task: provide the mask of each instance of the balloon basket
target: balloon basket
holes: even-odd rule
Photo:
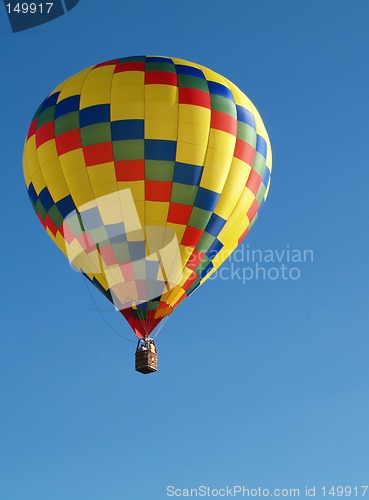
[[[135,357],[135,369],[139,372],[145,374],[153,373],[157,371],[158,359],[158,355],[156,351],[156,347],[153,340],[149,339],[148,341],[138,341]]]

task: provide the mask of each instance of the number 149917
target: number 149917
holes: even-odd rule
[[[44,13],[49,14],[54,4],[50,2],[43,2],[39,3],[18,3],[12,7],[11,3],[5,4],[9,14],[13,13],[12,12],[20,14],[42,14]]]
[[[364,486],[333,486],[327,487],[329,486],[324,486],[320,489],[322,489],[323,496],[329,496],[333,497],[335,496],[340,497],[357,496],[355,497],[361,496],[361,497],[365,496],[368,490],[368,486],[366,485]]]

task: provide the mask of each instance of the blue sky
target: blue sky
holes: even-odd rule
[[[367,2],[319,1],[232,0],[223,4],[209,0],[178,2],[144,0],[136,2],[81,0],[77,7],[65,16],[32,30],[12,35],[4,9],[0,10],[1,69],[2,219],[2,305],[0,347],[0,500],[153,500],[167,498],[166,487],[190,488],[202,485],[218,488],[234,484],[267,488],[296,488],[368,484],[369,448],[368,223],[368,170],[369,7]],[[274,160],[271,192],[261,216],[244,244],[255,250],[312,249],[315,261],[299,264],[300,280],[211,280],[178,308],[158,336],[160,371],[147,378],[133,371],[135,340],[123,318],[76,273],[71,272],[67,262],[42,229],[28,201],[22,175],[22,151],[27,128],[37,106],[56,85],[82,68],[108,59],[139,54],[158,54],[184,58],[208,66],[236,83],[253,100],[262,115],[271,138]],[[324,498],[318,488],[316,498]]]

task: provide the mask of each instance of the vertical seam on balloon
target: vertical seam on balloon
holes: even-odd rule
[[[78,212],[78,208],[76,205],[69,185],[65,177],[64,171],[62,167],[62,162],[61,162],[59,154],[57,154],[57,156],[60,166],[61,170],[63,174],[64,180],[68,188],[71,198],[72,198]],[[84,83],[86,81],[87,77],[91,71],[92,67],[91,67],[89,71],[86,73],[85,77],[81,86],[81,91],[80,89],[79,95],[81,96]],[[80,123],[80,119],[79,121],[79,125],[78,129],[81,139],[81,135],[80,128],[81,130]],[[60,96],[59,95],[57,103],[61,102],[59,100],[59,98]],[[55,119],[54,121],[54,128],[55,126]],[[78,113],[80,110],[81,109],[78,109]],[[81,145],[82,143],[82,138],[81,140]],[[54,132],[55,134],[55,129]]]
[[[113,158],[115,179],[116,188],[116,192],[118,196],[119,202],[118,204],[122,219],[122,222],[124,226],[124,231],[125,229],[124,220],[124,216],[120,200],[118,183],[116,175],[116,162],[114,152],[114,148],[112,130],[112,99],[113,89],[115,70],[120,60],[114,65],[114,70],[111,77],[110,88],[109,110],[110,116],[109,124],[110,128],[111,138],[111,145]],[[121,269],[120,270],[123,279],[122,283],[126,283],[125,278]],[[115,285],[119,286],[119,282],[118,282],[113,278]],[[110,291],[110,286],[108,282]],[[114,301],[113,304],[115,306]],[[109,242],[110,244],[110,237]],[[119,301],[119,297],[118,298]]]
[[[117,66],[119,61],[115,65],[110,81],[110,86],[109,109],[109,121],[111,140],[112,155],[113,157],[116,191],[117,195],[119,196],[118,182],[116,178],[115,161],[113,144],[112,133],[112,117],[111,113],[112,103],[112,96],[115,70]],[[103,273],[107,282],[112,299],[112,303],[115,307],[114,300],[112,294],[110,290],[112,288],[110,285],[111,281],[113,281],[113,286],[117,284],[118,288],[120,284],[115,278],[109,271],[109,275],[110,283],[107,279],[105,271]],[[123,224],[124,222],[124,217],[120,201],[118,204],[121,213],[122,219]],[[125,283],[125,279],[121,270],[120,269],[123,279],[124,279],[123,283]],[[109,243],[110,245],[110,239],[108,235]],[[119,297],[116,298],[119,300]],[[102,255],[101,258],[102,260]]]
[[[197,187],[199,188],[203,174],[204,174],[206,158],[209,144],[211,128],[211,104],[210,105],[210,111],[209,128],[207,140],[205,150],[205,154],[202,163],[202,170],[201,175],[199,179]],[[193,63],[190,64],[195,67],[201,72],[205,82],[208,88],[208,92],[211,103],[211,96],[208,84],[208,80],[205,76],[201,66]],[[182,264],[182,256],[180,252],[180,254],[182,269],[182,273],[186,268],[188,263],[193,254],[195,247],[191,253],[188,257],[186,261]],[[171,301],[173,297],[176,298],[177,293],[175,294],[171,291],[168,295],[168,302],[171,306]],[[179,111],[180,107],[179,96],[179,89],[178,92],[178,120],[177,137],[178,139],[179,127]],[[190,215],[186,224],[186,230],[188,226],[188,222],[192,214],[194,208],[193,204]],[[180,287],[184,292],[187,296],[187,291],[181,285]],[[179,246],[182,244],[183,234],[180,243],[179,241]],[[182,276],[183,279],[183,273]]]
[[[235,105],[236,109],[237,123],[237,131],[236,140],[237,142],[238,128],[238,113],[237,106],[234,99],[234,95],[232,90],[229,84],[232,84],[225,77],[221,77],[223,81],[232,93],[232,95]],[[236,209],[242,197],[245,188],[244,186],[239,197],[227,219],[227,220],[222,229],[226,227],[228,222],[232,216]],[[218,268],[213,268],[208,274],[201,279],[200,284],[201,285],[221,266],[228,257],[226,256],[222,262],[216,267]],[[231,239],[229,236],[225,242],[220,252],[226,248],[227,244]],[[250,171],[245,183],[245,187],[251,173],[252,169],[252,165],[250,165]],[[232,165],[234,157],[235,150],[234,148],[232,160],[231,166]],[[256,133],[256,129],[255,132],[255,148],[256,146],[256,138],[257,140]],[[234,233],[232,231],[232,236]],[[218,205],[220,198],[217,204]],[[214,210],[215,212],[216,206]],[[218,234],[219,236],[220,230]],[[236,142],[235,147],[236,149]],[[229,176],[229,171],[228,174]],[[228,180],[228,175],[227,178]]]
[[[59,162],[60,168],[63,174],[64,180],[68,188],[70,195],[72,198],[77,210],[78,210],[78,208],[75,203],[73,197],[70,187],[65,177],[65,175],[62,166],[62,162],[61,162],[59,154],[57,154],[57,157]],[[79,95],[81,96],[83,86],[88,76],[92,69],[92,66],[91,66],[88,72],[87,72],[83,81]],[[79,130],[80,137],[81,139],[80,126],[80,119],[79,121],[79,126],[78,130]],[[54,136],[55,134],[55,119],[54,121]],[[59,100],[59,98],[60,96],[58,96],[58,99],[57,103],[61,102]],[[81,140],[81,145],[82,143],[82,138]]]
[[[210,101],[210,115],[209,128],[206,146],[205,150],[205,154],[203,162],[201,175],[198,183],[198,187],[200,190],[200,186],[205,170],[205,166],[208,154],[208,152],[212,127],[211,126],[213,110],[211,102],[211,97],[212,95],[209,87],[208,80],[203,71],[202,67],[199,65],[195,65],[201,72],[207,85]],[[196,247],[202,236],[201,236],[187,260],[185,266],[186,267],[188,263],[195,251]],[[187,293],[189,292],[183,289],[188,297],[193,292]],[[190,219],[194,210],[194,204],[191,211]],[[205,231],[205,225],[203,231]],[[193,269],[192,272],[196,272]],[[199,280],[200,278],[199,274],[198,276]]]
[[[36,155],[38,162],[40,172],[43,180],[44,188],[47,187],[41,165],[39,157],[37,145],[36,141],[37,133],[37,128],[36,128],[35,137],[35,145]],[[56,143],[55,136],[55,112],[54,110],[53,127],[53,133],[54,137],[53,139],[54,143]],[[57,154],[57,159],[59,163],[60,169],[63,173],[61,166],[59,157]],[[47,97],[45,100],[55,93],[54,89]],[[66,85],[64,81],[63,84],[58,86],[57,88],[62,88]],[[39,117],[42,112],[42,111],[38,114],[36,126],[37,127]],[[55,202],[53,198],[54,203],[55,205]],[[56,105],[55,103],[55,107],[56,109]],[[56,144],[55,147],[56,149]]]
[[[91,66],[81,86],[80,95],[82,98],[83,91],[88,77],[92,72],[96,65],[95,66]],[[89,184],[95,200],[96,200],[96,196],[88,173],[88,168],[84,159],[84,164]],[[86,229],[83,222],[83,219],[79,211],[79,209],[76,205],[77,212],[80,216],[79,218],[82,229],[86,234]],[[84,158],[83,149],[82,137],[81,130],[81,126],[79,126],[79,131],[82,149],[82,154]],[[112,303],[112,298],[108,281],[106,279],[105,272],[104,274],[105,279],[108,287],[107,292],[108,290]],[[95,244],[98,257],[101,267],[101,257],[98,250],[98,244]],[[96,273],[92,273],[95,278],[101,286],[104,286],[100,282],[96,277]],[[88,257],[89,260],[92,265],[92,269],[94,267],[94,263],[92,259]],[[81,111],[80,104],[79,106],[79,112]]]
[[[145,244],[145,255],[147,251],[147,242],[146,219],[146,134],[145,130],[146,108],[146,74],[147,56],[145,55],[144,65],[143,84],[143,104],[144,128],[143,151],[144,172],[143,181],[143,188],[144,192],[143,199],[144,197],[143,203],[144,219],[142,225],[143,236]],[[142,310],[136,309],[143,328],[146,334],[147,334],[146,324],[144,322],[144,314],[142,311],[142,316],[140,319],[141,311]],[[138,293],[138,291],[136,285],[136,289]]]
[[[231,91],[232,99],[236,113],[237,127],[235,139],[235,145],[232,153],[232,157],[229,166],[228,172],[221,190],[220,195],[215,206],[213,210],[213,214],[215,213],[216,209],[219,204],[222,197],[222,194],[224,189],[226,185],[231,171],[234,158],[234,154],[236,149],[237,138],[238,132],[238,119],[237,121],[238,116],[237,107],[232,90],[229,87],[225,78],[220,75],[219,74],[220,79],[226,88]],[[204,231],[206,231],[209,226],[210,220],[209,220],[205,227]],[[215,238],[217,238],[222,228],[218,231],[218,232]],[[206,250],[208,251],[210,247]],[[239,200],[242,197],[240,196]],[[238,203],[236,202],[235,206]],[[226,221],[225,225],[228,222]],[[201,284],[201,279],[200,282]]]
[[[174,176],[177,154],[178,139],[179,129],[179,94],[178,79],[178,75],[176,65],[173,60],[173,58],[168,58],[171,62],[171,64],[174,69],[177,79],[177,120],[176,143],[176,149],[174,158],[174,162],[172,178],[170,193],[169,200],[168,210],[165,223],[165,227],[161,247],[162,248],[164,243],[166,239],[167,230],[169,229],[168,224],[168,220],[173,189]],[[165,271],[166,277],[169,277],[175,263],[173,262],[170,269],[168,274],[166,270]],[[161,294],[160,299],[167,293],[169,298],[170,288],[168,291]],[[180,255],[180,250],[178,240],[177,238],[178,250]],[[167,279],[167,284],[169,288],[169,282]],[[159,320],[161,321],[166,316],[165,316]],[[171,304],[165,302],[168,306]],[[177,237],[175,230],[174,232]],[[158,311],[158,308],[155,310]]]
[[[227,84],[227,82],[225,78],[221,77],[221,75],[219,75],[222,80],[225,87],[231,92],[232,96],[233,103],[235,108],[237,124],[237,127],[235,139],[235,144],[234,149],[232,155],[232,157],[228,171],[227,176],[223,185],[222,190],[222,192],[224,188],[227,182],[232,167],[236,146],[238,131],[238,119],[237,121],[238,115],[237,106],[235,101],[233,92],[232,91]],[[217,207],[219,204],[222,194],[223,193],[221,192],[213,211],[213,213],[215,212]],[[208,223],[207,226],[205,227],[208,227]]]
[[[145,88],[146,60],[146,55],[144,61],[143,84],[143,103],[144,111],[143,109],[144,123],[143,151],[144,172],[143,185],[144,194],[143,197],[143,220],[141,224],[142,231],[145,244],[145,254],[146,252],[146,202],[145,204],[146,196],[146,189],[145,172],[146,168],[145,151],[145,115],[146,111],[145,100],[145,95],[146,91]],[[146,324],[144,322],[144,313],[138,307],[137,309],[137,304],[132,303],[132,310],[133,320],[136,321],[136,319],[133,314],[133,308],[135,304],[136,308],[135,310],[138,316],[138,318],[146,334],[147,334]],[[137,295],[138,297],[138,290],[136,280],[135,281],[135,286]],[[135,200],[133,196],[132,197],[135,205]]]
[[[167,58],[170,59],[174,68],[177,78],[177,132],[176,137],[177,135],[176,147],[173,172],[172,183],[170,193],[168,211],[165,224],[165,228],[162,243],[163,244],[168,227],[168,219],[170,210],[171,198],[173,190],[174,174],[176,166],[177,152],[178,143],[179,123],[179,96],[178,75],[176,65],[173,60],[173,58]],[[169,299],[171,295],[171,290],[167,290],[169,291],[161,294],[160,299],[167,293],[167,295],[165,303],[169,306]],[[179,246],[180,244],[177,238],[179,256],[180,256],[180,250]],[[171,273],[174,263],[173,263],[170,269],[169,274]],[[174,230],[176,237],[177,237],[177,234]]]
[[[87,167],[83,152],[83,146],[81,130],[80,116],[79,119],[79,131],[82,153],[86,173],[90,187],[95,199],[97,199],[89,176]],[[88,77],[96,66],[90,66],[90,70],[86,74],[81,86],[80,93],[79,114],[81,110],[81,100],[84,88]],[[75,204],[78,213],[80,217],[79,218],[80,223],[83,229],[84,233],[86,233],[86,230],[84,226],[82,217],[79,211],[79,207]],[[93,260],[89,257],[92,264],[92,270],[93,268]],[[97,245],[95,243],[97,253],[99,254]],[[96,280],[96,273],[92,273]],[[111,298],[110,287],[108,289]],[[97,280],[102,287],[103,285]],[[73,196],[71,192],[72,199]]]
[[[240,232],[240,228],[242,225],[242,220],[233,230],[230,235],[226,240],[223,246],[224,249],[228,244],[234,237],[236,235]],[[255,162],[255,157],[254,155],[253,165],[252,163],[250,171],[246,181],[245,186],[237,203],[231,213],[227,221],[231,218],[232,214],[235,212],[244,192],[248,180],[251,174],[254,169],[253,167]],[[255,105],[250,101],[250,111],[252,112],[254,119],[256,113],[260,116]],[[260,132],[260,128],[257,124],[257,120],[255,120],[255,151],[256,149],[256,144],[257,140],[258,132]],[[201,285],[217,270],[215,268],[207,274],[201,281]],[[228,257],[226,256],[222,262],[221,262],[217,268],[218,269],[224,262]],[[249,223],[245,231],[250,227],[251,222],[249,219]],[[264,128],[265,134],[268,135],[264,126]],[[254,195],[254,200],[256,199],[256,195]],[[231,81],[230,84],[234,85]],[[241,236],[241,233],[237,239]]]
[[[170,200],[173,188],[173,184],[175,164],[177,152],[178,134],[179,122],[178,118],[179,114],[179,107],[178,84],[178,75],[176,70],[176,66],[172,58],[169,57],[167,58],[174,69],[177,76],[177,120],[176,149],[174,161],[173,175],[171,185],[170,193],[168,210],[165,223],[164,230],[161,243],[161,249],[165,241],[168,227],[168,219],[170,207]],[[153,318],[150,321],[150,327],[155,325],[155,321],[159,319],[159,324],[163,319],[168,317],[168,315],[161,318]],[[167,292],[161,293],[160,299],[167,293],[169,294],[170,290]],[[169,273],[169,276],[174,264],[173,262]],[[165,269],[165,274],[163,277],[168,274]],[[168,287],[170,282],[167,281]],[[157,312],[159,308],[154,310]],[[145,210],[146,208],[146,201],[145,203]],[[170,305],[166,302],[165,302],[168,306]],[[151,299],[147,301],[148,303]],[[179,246],[178,249],[179,252]],[[161,302],[161,300],[158,301]]]
[[[57,152],[56,158],[59,164],[60,170],[62,173],[64,180],[65,183],[69,191],[71,197],[73,198],[71,191],[66,179],[58,153]],[[45,180],[40,163],[38,151],[37,147],[36,150],[36,154],[40,168],[40,172],[41,172],[45,187],[47,187]],[[55,128],[55,112],[54,115],[53,123],[54,139],[55,147],[56,149]],[[58,87],[62,89],[64,87],[66,82],[63,83],[63,84]],[[56,103],[55,106],[59,101],[59,95]],[[48,97],[52,95],[54,91],[50,93]],[[51,238],[56,241],[56,237],[54,238],[55,237]],[[65,217],[64,219],[63,217],[63,225],[64,223]],[[87,72],[86,79],[88,74]],[[54,203],[55,205],[55,202],[53,198]],[[64,238],[64,242],[65,242],[65,238],[63,237]]]
[[[170,207],[170,200],[173,187],[173,183],[175,164],[175,160],[174,158],[174,163],[172,183],[170,193],[168,210],[167,214],[164,228],[164,232],[161,243],[161,248],[165,240],[168,227],[168,218]],[[178,118],[179,106],[178,91],[177,93],[177,133],[176,150],[175,157],[176,158],[177,149],[178,135],[178,129],[179,123]],[[150,321],[150,327],[155,324],[155,320],[159,319],[159,324],[165,316],[162,318],[153,318]],[[174,68],[176,75],[176,67],[172,58],[168,57],[167,58],[171,63]],[[145,227],[146,225],[146,192],[145,194]],[[160,295],[160,300],[165,294],[170,292],[165,292]],[[146,171],[146,158],[145,160],[145,173]],[[177,91],[178,89],[178,80],[177,82]],[[147,303],[151,301],[151,299],[147,301]],[[158,311],[158,307],[155,311]],[[172,270],[173,263],[171,268]],[[146,104],[146,98],[145,101]],[[146,89],[146,84],[145,87]],[[146,174],[145,177],[146,179]],[[146,66],[145,69],[146,70]]]
[[[205,149],[205,153],[204,158],[202,164],[202,170],[201,175],[198,182],[198,186],[197,186],[200,190],[200,186],[205,170],[205,166],[208,154],[209,145],[210,141],[211,129],[212,111],[213,111],[211,104],[211,94],[208,83],[208,79],[206,78],[201,66],[197,66],[197,67],[201,72],[208,88],[208,92],[210,101],[210,111],[209,128],[207,140]],[[194,247],[194,249],[191,254],[187,260],[186,264],[187,264],[192,255],[196,247]],[[194,205],[193,204],[190,216],[191,217],[194,209]]]
[[[37,134],[37,130],[36,128],[35,137],[35,150],[40,172],[43,180],[44,188],[48,188],[47,187],[44,175],[42,169],[39,156],[38,151],[36,140]],[[53,127],[53,133],[54,137],[53,140],[55,145],[55,149],[56,149],[55,128],[55,112],[54,110]],[[56,156],[59,163],[59,165],[60,169],[64,176],[59,156],[58,157],[58,153]],[[64,83],[60,85],[56,88],[62,88],[64,87],[66,82],[62,82]],[[55,94],[55,90],[54,90],[47,96],[47,100],[54,92]],[[53,236],[53,238],[56,242],[56,237]],[[38,124],[38,120],[41,113],[40,113],[38,117],[37,122]],[[54,199],[53,200],[54,204],[56,203]],[[42,189],[38,195],[38,198],[41,191],[42,191]],[[55,105],[55,110],[56,108],[56,103]],[[69,186],[67,185],[67,186],[69,190]],[[59,95],[58,98],[59,100]],[[37,128],[37,123],[36,126]]]
[[[88,167],[87,167],[83,152],[83,147],[81,129],[81,124],[79,127],[79,131],[82,149],[82,153],[84,160],[84,165],[86,172],[89,184],[95,200],[96,200],[96,195],[92,185],[91,180],[88,173]],[[81,86],[80,95],[82,98],[83,91],[87,81],[88,76],[91,74],[96,65],[92,66],[91,66]],[[108,281],[107,281],[105,273],[104,272],[104,276],[106,283],[107,287],[108,286],[107,290],[109,293],[111,300],[110,300],[113,304],[113,300],[111,295],[110,288]],[[101,286],[104,286],[97,280],[96,276],[96,273],[92,273]],[[80,101],[79,108],[79,112],[81,111],[80,104],[81,106],[81,102]],[[98,249],[98,246],[95,244],[96,245],[96,249],[99,255]],[[77,211],[79,214],[79,210],[77,206],[76,205]],[[90,258],[92,264],[94,263],[93,262]],[[86,232],[85,229],[84,227],[84,232]],[[100,257],[98,256],[98,257],[100,261]],[[83,225],[83,221],[82,221],[82,225]]]
[[[231,91],[233,100],[235,107],[236,112],[237,126],[235,146],[233,151],[231,164],[228,172],[226,180],[224,184],[223,189],[226,185],[232,166],[234,158],[236,148],[239,124],[238,115],[239,117],[237,106],[231,86],[228,84],[228,80],[222,76],[221,78],[225,86]],[[234,212],[236,208],[242,197],[245,188],[243,188],[238,199],[235,204],[226,221],[224,225],[218,233],[216,237],[217,238],[224,227],[227,225],[228,221]],[[200,282],[201,285],[206,278],[215,272],[221,264],[217,268],[213,268],[208,274],[209,275],[204,276]],[[221,199],[221,195],[217,203],[216,207],[214,209],[214,213]],[[250,171],[245,183],[246,184],[252,170],[252,165]],[[222,248],[227,247],[225,242]],[[228,258],[229,257],[225,257],[222,263]]]
[[[82,137],[80,119],[79,122],[79,132],[81,144],[82,154],[84,161],[84,165],[91,190],[96,200],[96,197],[90,178],[88,174],[88,170],[85,159],[84,160]],[[92,72],[96,65],[91,66],[84,79],[82,83],[79,95],[81,100],[83,92],[88,77]],[[78,208],[74,201],[76,208],[77,213],[79,216],[79,220],[84,233],[86,233],[86,229],[83,222],[83,219]],[[92,269],[94,267],[94,263],[91,257],[88,256],[88,254],[85,254],[92,265]],[[112,299],[109,284],[106,280],[108,287],[107,291],[108,291],[111,299]],[[99,245],[95,244],[97,253],[98,253],[98,258],[101,263],[98,250],[98,246]],[[92,274],[102,287],[103,285],[96,279],[96,273],[92,273]],[[73,200],[73,195],[67,183],[67,185],[69,190],[71,194]],[[78,111],[80,114],[81,108],[80,109],[81,101],[79,104],[79,109]],[[107,277],[104,275],[105,279]]]

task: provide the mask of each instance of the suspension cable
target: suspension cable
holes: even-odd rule
[[[122,339],[128,342],[133,343],[137,343],[133,340],[128,338],[123,335],[110,324],[102,313],[97,304],[89,287],[86,278],[84,278],[84,281],[88,291],[91,299],[96,309],[103,320],[112,331],[116,334]]]

